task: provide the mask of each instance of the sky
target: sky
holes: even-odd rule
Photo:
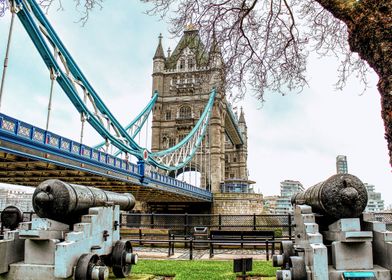
[[[262,104],[249,93],[236,107],[243,106],[248,128],[248,163],[250,178],[256,182],[256,189],[266,195],[278,195],[280,182],[286,180],[298,180],[307,188],[336,173],[336,156],[342,154],[347,156],[349,173],[356,175],[364,182],[375,185],[377,191],[381,192],[386,205],[392,204],[392,175],[381,116],[380,97],[376,87],[377,79],[375,74],[369,75],[370,87],[364,94],[357,78],[351,79],[343,91],[336,91],[333,85],[337,80],[338,60],[334,57],[319,58],[311,55],[307,70],[309,86],[300,93],[295,93],[284,96],[271,92],[265,95],[266,102]],[[145,15],[146,5],[136,1],[117,0],[105,3],[103,9],[94,11],[84,27],[78,21],[80,15],[71,1],[64,3],[64,10],[58,11],[55,5],[49,12],[48,17],[56,31],[90,82],[116,117],[125,125],[136,116],[151,98],[152,70],[152,60],[158,41],[158,35],[162,32],[164,49],[175,48],[178,38],[170,38],[167,24],[157,18]],[[45,129],[50,83],[48,71],[20,23],[17,19],[12,40],[4,93],[0,111]],[[75,140],[80,140],[80,117],[60,88],[56,84],[54,92],[49,130]],[[0,18],[0,62],[4,59],[11,13],[7,12],[5,16]],[[88,126],[85,133],[85,143],[90,146],[99,143],[102,138]]]

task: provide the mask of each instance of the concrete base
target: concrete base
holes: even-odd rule
[[[376,265],[374,265],[373,269],[369,270],[356,270],[354,271],[359,271],[374,272],[377,280],[391,280],[391,272],[388,270],[380,266]],[[342,274],[344,272],[351,271],[349,270],[337,270],[335,269],[331,266],[329,266],[328,270],[329,276],[329,280],[341,280]]]
[[[19,233],[16,231],[9,231],[5,233],[4,240],[0,240],[0,274],[8,272],[9,269],[9,265],[13,263],[22,261],[24,257],[24,248],[25,240],[19,238]]]
[[[353,243],[351,242],[347,243],[338,241],[334,241],[332,244],[332,262],[335,269],[340,270],[346,269],[350,270],[354,270],[359,269],[359,270],[368,269],[373,269],[372,243],[369,241],[365,242]]]
[[[22,262],[18,262],[20,263],[15,263],[10,265],[10,269],[8,273],[0,275],[0,280],[57,280],[72,279],[72,277],[68,278],[58,278],[54,277],[54,265],[46,265],[30,264],[26,264]]]

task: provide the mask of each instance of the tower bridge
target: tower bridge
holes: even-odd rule
[[[201,173],[201,182],[214,193],[219,193],[226,179],[238,179],[249,185],[247,165],[247,126],[242,109],[239,118],[234,114],[230,105],[226,98],[223,73],[223,61],[221,52],[215,43],[210,50],[206,50],[197,31],[191,27],[186,30],[173,52],[164,53],[161,35],[153,59],[153,90],[160,92],[153,114],[152,127],[152,151],[168,148],[182,139],[191,129],[200,116],[203,109],[206,105],[208,98],[208,93],[211,88],[216,88],[217,93],[212,110],[210,125],[205,138],[205,143],[191,161],[191,167],[180,170],[195,170]],[[203,148],[209,149],[207,153],[203,153]]]
[[[5,60],[7,62],[14,19],[18,18],[40,55],[50,74],[51,88],[47,117],[46,130],[22,120],[0,113],[0,182],[33,186],[48,178],[57,178],[72,183],[94,186],[119,192],[132,192],[138,201],[147,203],[144,211],[170,205],[181,205],[188,207],[194,203],[207,203],[200,210],[204,212],[221,212],[219,205],[234,201],[233,197],[219,197],[223,193],[236,193],[234,209],[246,201],[249,205],[248,212],[257,213],[261,211],[261,195],[253,194],[247,168],[247,128],[243,109],[237,117],[226,98],[223,74],[223,58],[216,43],[207,51],[196,29],[187,29],[173,52],[164,53],[161,35],[153,58],[152,97],[149,103],[129,125],[124,126],[116,119],[115,115],[106,105],[85,76],[38,5],[34,0],[15,0],[10,2],[12,15]],[[65,135],[58,135],[48,130],[52,89],[56,81],[80,115],[81,123],[80,141],[71,140]],[[88,124],[100,135],[95,146],[83,144],[84,128]],[[143,129],[148,131],[148,118],[152,118],[151,147],[147,147],[137,140]],[[199,179],[184,181],[184,175],[188,170],[200,173]],[[8,93],[2,89],[6,78],[6,65],[4,65],[0,96]]]

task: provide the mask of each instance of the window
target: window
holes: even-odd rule
[[[175,145],[176,145],[176,139],[174,138],[169,138],[169,147],[171,147]]]
[[[195,64],[194,65],[194,60],[192,59],[188,59],[188,69],[192,69],[193,68]]]
[[[162,145],[164,149],[165,149],[169,148],[168,143],[169,145],[168,139],[165,135],[162,139]]]
[[[187,119],[191,118],[192,115],[191,108],[190,106],[184,106],[180,108],[179,114],[179,118],[182,119]]]
[[[186,60],[182,59],[180,61],[179,67],[180,69],[184,69],[185,67],[185,61]]]
[[[168,109],[165,113],[165,120],[171,120],[171,111],[169,110]]]

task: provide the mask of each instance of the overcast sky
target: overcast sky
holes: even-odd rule
[[[323,58],[311,57],[308,67],[309,86],[299,94],[292,94],[283,97],[272,92],[267,94],[265,103],[261,104],[250,94],[236,106],[243,106],[248,127],[248,164],[251,179],[257,182],[256,187],[265,195],[279,194],[279,182],[287,179],[298,180],[308,187],[325,179],[336,172],[335,161],[337,154],[347,155],[349,171],[365,182],[376,185],[376,190],[381,192],[387,205],[392,203],[391,191],[392,179],[380,110],[380,98],[376,88],[377,76],[369,76],[371,88],[363,94],[358,80],[352,79],[343,91],[335,91],[333,85],[336,81],[337,60],[333,57]],[[147,8],[138,1],[120,1],[104,2],[104,8],[91,14],[89,21],[83,28],[78,22],[78,13],[70,2],[64,11],[57,11],[55,6],[48,14],[53,26],[91,83],[110,109],[124,125],[140,112],[151,96],[152,59],[157,45],[159,32],[163,34],[163,43],[165,51],[169,46],[173,50],[179,39],[169,37],[166,23],[142,13]],[[21,25],[17,19],[15,27],[1,112],[43,128],[45,124],[50,83],[48,71]],[[80,127],[79,116],[63,92],[56,85],[53,103],[53,111],[49,130],[75,140],[79,140]],[[3,61],[10,18],[9,12],[0,21],[0,61]],[[91,128],[86,130],[86,144],[93,145],[102,140]]]

